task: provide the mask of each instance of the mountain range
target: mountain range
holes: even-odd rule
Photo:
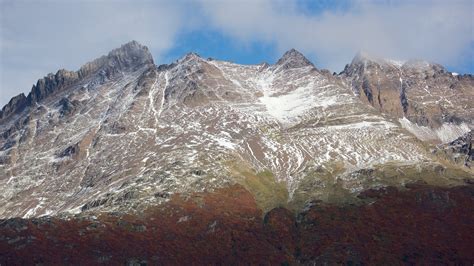
[[[474,152],[472,136],[474,127],[474,76],[450,73],[441,65],[420,60],[402,62],[374,57],[359,52],[340,74],[316,67],[297,50],[289,50],[274,64],[242,65],[210,58],[205,59],[194,53],[190,53],[170,64],[156,66],[147,47],[132,41],[84,65],[77,71],[60,70],[39,80],[28,95],[21,94],[11,99],[0,111],[0,217],[4,220],[3,230],[11,230],[25,221],[31,221],[29,231],[46,220],[52,224],[80,226],[81,219],[102,225],[114,217],[143,217],[169,207],[180,215],[174,225],[169,225],[164,218],[162,226],[171,228],[194,219],[192,213],[204,221],[210,216],[242,217],[250,213],[252,218],[265,216],[265,222],[274,219],[276,234],[290,234],[283,237],[297,238],[279,227],[294,214],[309,213],[320,208],[342,208],[376,203],[381,196],[389,207],[391,200],[413,199],[409,187],[418,194],[419,198],[444,202],[444,195],[453,189],[468,187],[460,192],[458,208],[471,204],[474,198],[461,195],[472,193]],[[306,256],[292,249],[290,258],[276,259],[272,262],[305,263],[336,260]],[[97,254],[97,262],[112,262],[115,258]],[[10,251],[13,238],[5,239],[4,249]],[[210,219],[205,230],[214,230],[217,225]],[[162,263],[184,263],[175,257]],[[6,228],[8,221],[16,221],[15,226]],[[133,227],[134,232],[147,230]],[[209,259],[209,263],[223,262]]]

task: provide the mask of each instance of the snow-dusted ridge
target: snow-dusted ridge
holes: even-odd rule
[[[386,164],[408,166],[437,163],[426,149],[394,120],[389,119],[357,97],[341,78],[328,75],[317,69],[296,50],[289,51],[274,65],[242,65],[216,60],[205,60],[191,53],[169,65],[157,67],[153,64],[144,64],[127,61],[127,54],[137,55],[135,49],[145,50],[140,46],[134,45],[125,53],[118,53],[118,59],[102,68],[87,67],[89,75],[63,87],[53,94],[30,107],[2,121],[0,128],[0,189],[5,192],[0,196],[0,217],[30,217],[65,213],[76,214],[83,211],[126,211],[139,210],[168,200],[170,194],[209,190],[238,182],[243,178],[237,173],[270,171],[276,180],[286,184],[290,202],[308,178],[313,178],[314,184],[326,184],[326,174],[330,173],[332,182],[342,182],[342,187],[352,194],[371,186],[382,185],[381,181],[354,180],[349,178],[353,172]],[[313,188],[324,190],[330,184]],[[101,75],[106,68],[112,75]],[[66,105],[58,103],[67,98]]]

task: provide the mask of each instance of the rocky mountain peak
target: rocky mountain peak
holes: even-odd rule
[[[177,60],[177,63],[183,63],[196,62],[203,61],[203,60],[200,56],[200,55],[194,52],[189,52],[181,58]]]
[[[112,50],[107,56],[103,56],[90,62],[85,64],[78,72],[81,78],[96,73],[101,70],[107,72],[108,76],[119,71],[132,71],[144,65],[153,65],[154,63],[152,56],[147,47],[135,41],[132,41],[123,45],[119,48]]]
[[[118,63],[125,67],[132,66],[147,64],[154,64],[152,56],[147,47],[134,40],[130,42],[123,45],[119,48],[113,50],[107,55],[111,59],[116,59]]]
[[[79,78],[77,72],[61,69],[55,74],[50,73],[43,78],[38,80],[35,86],[33,86],[31,91],[27,98],[29,104],[40,101],[45,98],[50,94],[57,90],[61,87],[71,84]]]
[[[412,130],[419,138],[440,141],[446,140],[443,134],[435,133],[442,128],[449,128],[448,132],[465,132],[467,128],[464,123],[471,124],[472,116],[468,110],[470,105],[469,98],[470,93],[468,88],[472,86],[470,79],[460,80],[441,65],[424,60],[416,60],[400,61],[376,57],[360,51],[340,74],[352,88],[355,94],[382,112],[391,115],[397,119],[407,118],[405,127],[413,126]],[[436,131],[421,133],[422,129],[415,126],[417,125],[432,128]],[[463,94],[469,97],[460,97],[455,94]]]
[[[298,51],[294,49],[291,49],[283,54],[283,56],[277,61],[276,66],[280,66],[284,69],[298,68],[303,67],[310,66],[314,66],[303,54]]]
[[[22,94],[15,97],[4,107],[0,113],[0,121],[14,113],[20,112],[29,106],[44,99],[50,95],[67,87],[75,83],[95,75],[100,76],[102,79],[107,78],[111,78],[121,72],[127,72],[134,71],[146,65],[154,66],[154,64],[152,56],[147,47],[135,41],[124,44],[120,47],[109,52],[107,56],[103,56],[85,64],[77,71],[70,71],[63,69],[58,70],[56,74],[50,73],[43,78],[39,79],[36,84],[32,87],[31,92],[26,96]]]
[[[27,99],[24,93],[20,93],[20,94],[12,98],[0,111],[0,120],[1,120],[11,114],[17,112],[21,110],[26,106],[27,100]]]
[[[347,65],[343,73],[347,73],[352,70],[356,70],[365,71],[365,69],[375,67],[381,69],[387,66],[391,67],[387,69],[389,69],[397,71],[402,68],[406,71],[415,72],[445,73],[447,72],[445,68],[441,65],[424,60],[416,59],[411,59],[407,61],[397,60],[379,57],[375,56],[363,51],[359,51],[352,60],[351,64]]]
[[[398,67],[402,67],[405,63],[404,61],[385,58],[379,57],[368,53],[364,51],[359,51],[354,57],[350,65],[354,66],[363,64],[367,66],[371,64],[376,65],[383,65],[381,66],[388,65]]]

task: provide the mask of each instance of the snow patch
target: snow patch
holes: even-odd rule
[[[410,133],[414,134],[417,138],[424,141],[433,140],[440,140],[443,144],[454,140],[461,136],[470,131],[470,129],[468,125],[464,123],[458,125],[451,123],[445,123],[440,127],[436,129],[433,129],[429,127],[417,125],[417,124],[410,121],[405,117],[398,119],[403,128],[407,129]]]
[[[375,127],[379,126],[388,129],[396,127],[396,125],[392,123],[385,121],[372,122],[368,121],[361,121],[363,122],[351,123],[352,124],[339,125],[329,126],[329,128],[334,130],[349,129],[359,129]]]
[[[387,59],[388,62],[394,65],[399,68],[403,66],[405,63],[405,61],[399,60]]]
[[[320,97],[313,91],[316,87],[313,81],[306,85],[307,86],[300,87],[286,94],[280,95],[265,95],[259,98],[260,102],[265,105],[267,112],[278,120],[283,123],[290,122],[299,116],[311,109],[317,107],[321,107],[325,108],[329,106],[337,104],[337,96],[327,97]]]

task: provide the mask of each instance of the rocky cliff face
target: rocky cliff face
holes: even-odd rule
[[[133,71],[133,69],[144,65],[153,65],[153,59],[147,48],[133,40],[119,48],[112,51],[107,55],[86,64],[77,71],[69,71],[62,69],[55,74],[50,73],[45,77],[37,81],[36,85],[33,86],[28,96],[21,94],[13,98],[0,112],[0,122],[10,116],[31,107],[47,98],[51,95],[55,95],[62,90],[72,87],[75,84],[80,83],[95,76],[96,82],[103,82],[107,79],[109,79],[123,71]]]
[[[340,76],[345,79],[354,92],[363,101],[383,112],[401,120],[403,126],[423,141],[447,142],[469,131],[474,122],[472,98],[474,98],[474,78],[470,75],[459,75],[447,71],[440,65],[418,60],[402,62],[371,57],[360,52],[354,59],[351,64],[346,66]]]
[[[22,111],[26,107],[27,103],[27,99],[25,95],[22,93],[14,97],[4,106],[0,112],[0,119],[6,118],[8,116],[14,113]]]
[[[474,160],[474,151],[473,147],[474,141],[473,137],[474,131],[471,131],[450,142],[445,144],[439,145],[433,152],[453,161],[457,164],[462,165],[469,168],[473,167],[472,163]]]

